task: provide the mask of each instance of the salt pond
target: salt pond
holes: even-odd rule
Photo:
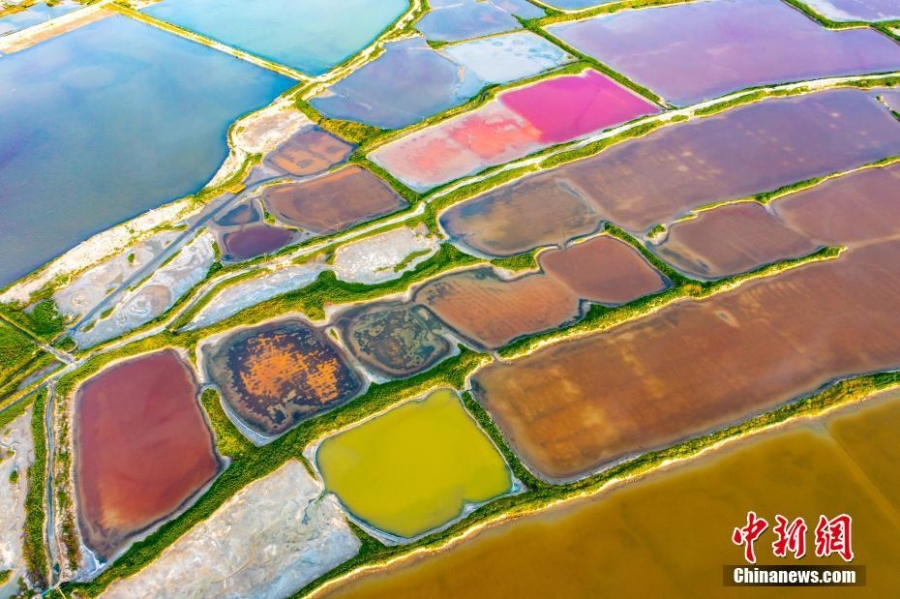
[[[833,21],[843,22],[850,21],[864,21],[873,22],[900,19],[900,5],[894,0],[802,0],[802,2],[818,13]]]
[[[441,51],[467,70],[472,71],[478,78],[488,83],[504,83],[533,76],[541,72],[575,60],[573,56],[541,37],[529,31],[522,31],[445,46]]]
[[[482,503],[512,491],[514,487],[513,478],[502,456],[464,408],[454,391],[439,389],[422,400],[409,402],[322,442],[314,456],[328,490],[334,492],[351,513],[368,524],[397,537],[410,538],[444,525],[462,514],[467,506]]]
[[[323,94],[311,99],[310,103],[325,115],[332,118],[358,121],[383,128],[401,128],[461,104],[476,94],[484,85],[477,75],[470,74],[446,57],[429,47],[422,37],[414,37],[386,45],[382,55],[333,85]]]
[[[638,10],[627,10],[586,20],[550,26],[548,31],[571,46],[594,57],[611,68],[656,92],[675,105],[686,105],[748,87],[833,76],[886,72],[900,70],[900,45],[876,31],[867,29],[829,30],[779,0],[717,0],[695,2]]]
[[[522,28],[513,15],[516,8],[515,3],[492,0],[457,0],[459,1],[437,4],[416,24],[416,28],[429,39],[437,41],[458,41]]]
[[[258,0],[251,2],[240,0],[165,0],[144,9],[147,14],[275,62],[289,66],[310,75],[320,75],[349,58],[371,42],[387,27],[401,16],[409,7],[409,0],[380,0],[376,3],[365,0],[305,0],[301,2],[293,0]]]
[[[604,75],[587,68],[582,73],[548,78],[532,84],[503,92],[494,100],[470,112],[413,133],[376,149],[369,157],[413,189],[424,191],[464,176],[476,173],[490,166],[501,164],[554,144],[567,141],[659,111],[658,107]]]
[[[0,163],[0,204],[4,205],[0,239],[0,286],[13,281],[90,236],[163,203],[199,190],[213,175],[227,155],[226,130],[238,116],[267,104],[293,84],[291,80],[214,50],[122,16],[113,16],[0,59]]]

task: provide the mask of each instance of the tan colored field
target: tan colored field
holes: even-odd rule
[[[543,274],[529,275],[510,281],[499,279],[491,269],[484,268],[446,276],[425,285],[416,292],[415,301],[429,307],[438,317],[465,337],[487,348],[501,347],[517,337],[553,328],[578,317],[580,312],[578,299],[566,286]]]
[[[539,258],[540,265],[546,273],[569,287],[579,298],[611,305],[624,304],[646,295],[662,291],[667,285],[666,280],[638,251],[624,242],[605,234],[563,250],[556,250],[542,253]]]
[[[790,226],[823,244],[836,245],[856,244],[874,240],[896,238],[900,233],[900,163],[889,167],[868,169],[825,182],[811,189],[775,200],[772,204],[774,212]]]
[[[326,596],[340,599],[411,597],[426,599],[522,597],[774,597],[893,597],[900,586],[900,495],[894,494],[900,487],[896,433],[900,425],[900,401],[895,394],[884,401],[872,399],[851,412],[827,419],[830,437],[816,421],[746,439],[686,464],[677,465],[594,497],[504,523],[442,553],[412,560],[377,573],[361,576]],[[768,588],[740,589],[722,586],[722,566],[742,562],[741,549],[730,542],[732,528],[745,524],[747,511],[752,509],[771,523],[755,546],[760,564],[842,564],[840,557],[816,558],[811,530],[807,534],[808,555],[800,561],[772,556],[774,515],[803,516],[812,529],[820,513],[832,516],[845,512],[853,516],[854,563],[867,566],[866,588]],[[882,461],[884,479],[859,469],[882,451],[894,461]],[[848,445],[847,428],[859,435]],[[877,481],[877,489],[865,476]]]
[[[574,186],[565,181],[550,181],[553,175],[539,175],[501,188],[474,199],[454,206],[441,216],[440,222],[454,240],[485,254],[496,256],[507,256],[519,254],[537,247],[563,244],[571,238],[591,233],[599,229],[601,218]]]
[[[318,128],[314,127],[297,133],[273,152],[267,159],[270,164],[288,173],[298,176],[312,175],[326,170],[332,166],[341,162],[352,152],[353,146]]]
[[[368,171],[354,165],[308,182],[287,184],[268,188],[264,193],[264,199],[269,210],[280,220],[287,224],[303,228],[319,234],[327,234],[340,231],[356,223],[387,214],[406,206],[406,202],[383,181]]]
[[[642,319],[606,332],[552,346],[511,364],[495,364],[475,375],[478,400],[487,408],[524,461],[548,480],[577,478],[620,459],[669,444],[743,418],[809,392],[834,379],[854,374],[900,367],[900,309],[900,241],[850,250],[838,260],[813,264],[701,301],[683,301]]]
[[[715,279],[751,271],[761,266],[783,260],[809,255],[817,249],[817,244],[788,227],[767,211],[765,207],[755,202],[743,202],[724,206],[702,212],[695,218],[675,223],[669,229],[667,239],[653,250],[663,259],[690,276],[711,279]]]

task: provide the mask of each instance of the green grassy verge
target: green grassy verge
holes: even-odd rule
[[[0,320],[0,383],[4,383],[14,376],[41,352],[34,342],[18,330],[4,322]]]
[[[34,464],[27,471],[27,490],[25,503],[26,517],[23,540],[23,551],[28,577],[34,587],[42,589],[47,587],[48,579],[48,558],[45,541],[46,514],[45,510],[47,449],[45,431],[45,415],[47,392],[45,388],[37,394],[34,400],[31,427],[33,438],[35,458]]]

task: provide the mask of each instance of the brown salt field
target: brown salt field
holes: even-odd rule
[[[385,302],[372,304],[348,311],[339,318],[337,324],[346,345],[357,359],[367,367],[384,376],[406,377],[425,370],[449,354],[452,348],[450,343],[442,336],[443,328],[425,307],[397,302]]]
[[[663,259],[681,271],[696,278],[715,279],[750,271],[764,265],[787,259],[796,258],[811,254],[819,247],[815,242],[786,226],[776,217],[769,213],[763,205],[755,202],[740,202],[701,212],[693,218],[677,222],[669,227],[665,240],[652,249]]]
[[[563,250],[552,250],[539,255],[539,264],[546,273],[569,287],[579,298],[609,305],[624,304],[640,297],[661,291],[667,286],[667,282],[659,272],[650,265],[638,251],[621,240],[606,235],[602,235],[581,243],[571,246]]]
[[[671,221],[697,207],[776,189],[788,184],[857,167],[900,153],[900,123],[871,95],[856,90],[835,90],[793,98],[771,99],[695,121],[666,127],[639,139],[618,144],[593,157],[535,176],[542,183],[529,191],[539,197],[561,181],[569,181],[587,194],[603,218],[634,232],[646,231],[658,223]],[[505,201],[518,204],[516,187],[511,186],[492,192]]]
[[[264,192],[264,199],[268,208],[277,219],[289,225],[300,227],[318,234],[327,234],[337,232],[357,223],[393,212],[408,204],[382,180],[365,169],[352,165],[311,181],[281,185],[269,188]]]
[[[443,321],[468,339],[485,348],[498,348],[521,336],[553,328],[577,318],[580,313],[580,300],[563,284],[542,274],[528,275],[509,281],[501,279],[488,267],[445,276],[428,283],[415,292],[415,301],[428,307]]]
[[[897,472],[900,447],[895,441],[900,421],[900,394],[894,391],[834,414],[821,421],[801,421],[786,428],[747,438],[688,462],[675,465],[589,498],[509,521],[483,531],[441,553],[410,559],[378,572],[360,575],[322,595],[342,599],[393,597],[441,598],[550,597],[797,597],[894,596],[900,585],[900,477]],[[767,588],[741,589],[723,586],[722,565],[743,563],[742,549],[731,542],[733,528],[744,525],[750,509],[771,523],[755,546],[760,564],[803,565],[843,564],[839,557],[817,558],[814,552],[813,529],[820,515],[850,514],[853,519],[854,564],[867,566],[865,588]],[[800,560],[772,556],[774,515],[804,518],[807,524],[807,555]]]
[[[279,435],[304,420],[345,403],[362,389],[363,382],[348,364],[340,349],[321,331],[300,320],[285,320],[237,331],[209,348],[205,360],[208,373],[218,386],[227,405],[242,423],[255,432],[264,436]]]
[[[562,180],[545,183],[547,176],[535,176],[488,193],[475,199],[453,206],[441,216],[440,221],[453,240],[482,253],[494,256],[507,256],[519,254],[540,246],[561,245],[571,238],[592,233],[600,227],[600,217],[578,189]]]
[[[762,279],[703,301],[683,301],[614,330],[555,345],[509,364],[494,364],[474,376],[477,398],[486,407],[524,461],[546,479],[574,479],[620,459],[663,446],[746,417],[812,391],[836,378],[900,366],[900,311],[896,310],[900,289],[900,241],[851,249],[838,259],[805,266],[772,278]]]
[[[774,212],[789,225],[821,243],[831,245],[854,244],[870,240],[894,238],[900,235],[900,163],[888,167],[867,169],[824,182],[810,189],[771,202]]]
[[[192,373],[176,352],[168,350],[132,359],[107,368],[84,383],[77,392],[75,417],[76,477],[79,521],[84,541],[101,559],[108,560],[134,535],[173,513],[214,477],[219,469],[219,462],[213,448],[213,439],[197,400],[198,391]]]
[[[345,160],[354,147],[315,126],[296,134],[280,146],[266,158],[269,164],[287,173],[298,176],[307,176],[322,172],[335,165]]]

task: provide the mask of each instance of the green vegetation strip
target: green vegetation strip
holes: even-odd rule
[[[47,390],[43,389],[35,396],[31,421],[35,457],[34,462],[27,472],[27,490],[25,504],[26,518],[23,541],[23,552],[29,580],[38,588],[46,588],[48,579],[48,558],[44,536],[46,521],[45,501],[46,497],[47,451],[45,428],[45,414],[47,395]]]
[[[208,491],[182,515],[162,525],[160,529],[135,544],[91,583],[67,583],[63,589],[67,594],[74,591],[95,597],[114,580],[134,574],[155,558],[168,546],[198,523],[206,519],[230,497],[250,483],[272,472],[290,458],[301,459],[303,449],[310,443],[336,430],[360,421],[372,413],[383,410],[432,389],[445,386],[460,388],[465,385],[466,377],[478,367],[489,360],[488,356],[462,348],[460,354],[443,362],[430,371],[405,380],[372,385],[364,395],[322,416],[300,424],[283,436],[262,447],[251,450],[233,445],[233,438],[223,446],[234,452],[230,466],[219,476]],[[214,410],[210,418],[220,440],[234,435],[223,428],[225,415]],[[204,397],[204,407],[217,403],[210,394]]]
[[[543,345],[559,342],[572,337],[601,332],[651,313],[672,303],[686,298],[701,299],[733,288],[742,283],[777,274],[789,269],[824,260],[833,259],[840,255],[842,248],[827,247],[804,257],[777,262],[746,273],[714,281],[697,281],[687,278],[662,261],[637,240],[617,227],[608,226],[607,233],[634,246],[656,268],[671,280],[672,286],[658,294],[644,297],[625,305],[613,308],[592,304],[582,319],[571,327],[560,330],[553,330],[521,338],[499,350],[498,355],[505,359],[512,359],[529,354]]]

